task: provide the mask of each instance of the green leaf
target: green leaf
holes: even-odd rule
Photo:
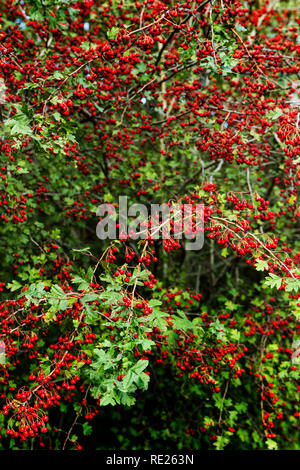
[[[236,330],[237,329],[233,329],[231,330],[230,331],[230,337],[231,337],[233,341],[235,341],[239,342],[240,338],[240,331]]]
[[[230,300],[226,300],[225,305],[226,309],[231,310],[229,311],[237,310],[240,306],[241,305],[237,304],[234,303]]]
[[[275,286],[278,290],[281,286],[282,282],[282,278],[272,273],[267,277],[265,278],[264,283],[264,287],[269,287],[274,288]]]
[[[267,439],[266,442],[267,448],[270,450],[276,450],[278,449],[278,445],[277,444],[274,440],[270,439]]]
[[[83,425],[83,434],[86,436],[88,436],[92,434],[93,427],[92,429],[92,427],[89,423],[85,422]]]
[[[221,253],[222,257],[226,258],[229,254],[227,247],[226,247],[222,249]]]
[[[98,299],[98,294],[94,293],[88,293],[88,294],[82,297],[81,300],[84,303],[92,301]]]
[[[280,108],[276,107],[274,110],[270,111],[269,112],[266,116],[267,119],[271,120],[275,120],[283,114],[283,112]]]
[[[106,406],[110,404],[113,405],[115,405],[115,401],[113,393],[107,393],[103,395],[100,400],[100,406]]]
[[[139,360],[131,369],[134,373],[138,375],[146,369],[149,363],[149,361],[147,360]]]
[[[7,286],[11,292],[13,292],[21,288],[23,286],[20,283],[15,280],[13,280],[12,283],[8,283]]]
[[[54,296],[59,298],[66,297],[66,295],[65,293],[59,285],[53,285],[51,288],[51,294],[55,295]]]
[[[285,290],[286,292],[290,292],[294,290],[295,291],[297,292],[299,290],[300,286],[300,279],[294,278],[287,278],[285,279],[286,285]]]
[[[152,299],[148,302],[148,306],[153,307],[159,306],[163,303],[162,302],[156,299]]]
[[[235,30],[239,32],[243,32],[247,31],[246,28],[239,23],[236,23],[235,26]]]
[[[55,71],[53,75],[53,78],[57,79],[61,80],[59,79],[64,79],[64,75],[60,72],[59,71]]]

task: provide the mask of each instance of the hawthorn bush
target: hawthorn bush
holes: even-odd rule
[[[0,449],[299,449],[299,339],[299,206],[296,199],[299,185],[299,46],[296,2],[265,0],[140,0],[2,0],[0,8],[0,80],[1,160],[0,217],[1,222],[0,315],[1,362],[0,367]],[[129,203],[203,204],[205,241],[202,250],[191,251],[171,233],[168,239],[118,237],[114,240],[99,240],[96,235],[98,205],[106,202],[118,207],[118,196],[126,196]]]

